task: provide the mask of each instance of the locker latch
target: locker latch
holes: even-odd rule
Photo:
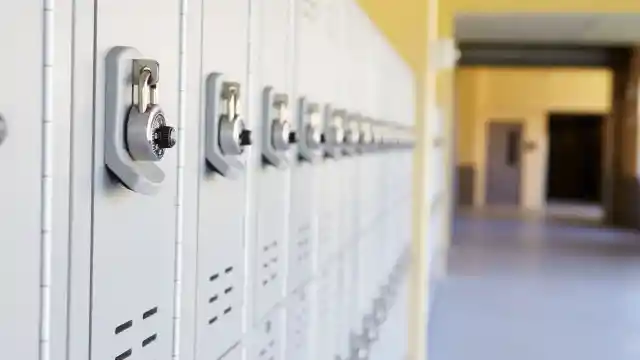
[[[212,73],[207,79],[205,113],[205,129],[206,133],[205,150],[205,156],[209,165],[217,172],[226,177],[234,178],[245,166],[245,160],[243,156],[246,147],[253,143],[252,131],[248,129],[241,113],[241,85],[236,82],[226,81],[224,75],[219,73]]]
[[[175,128],[167,124],[166,117],[158,102],[159,64],[156,60],[144,59],[141,53],[130,47],[115,47],[107,54],[105,65],[105,130],[104,134],[105,148],[105,164],[118,179],[128,188],[138,193],[153,194],[157,192],[165,177],[164,171],[157,165],[165,156],[165,152],[176,145],[177,133]],[[129,108],[128,113],[122,111],[123,108]]]
[[[292,144],[298,141],[296,132],[291,129],[291,124],[289,118],[289,98],[287,94],[275,94],[273,87],[266,87],[263,94],[263,133],[262,152],[264,163],[277,167],[282,167],[286,166],[288,156],[287,152]]]

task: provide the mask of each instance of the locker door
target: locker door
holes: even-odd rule
[[[312,306],[314,308],[311,331],[312,333],[311,339],[312,343],[309,349],[310,359],[316,360],[331,359],[336,355],[336,348],[335,335],[338,330],[336,324],[337,322],[336,305],[338,301],[336,289],[336,278],[337,272],[335,268],[327,266],[318,274],[318,278],[314,283],[313,291]]]
[[[358,273],[358,264],[360,256],[366,256],[358,253],[356,231],[357,221],[357,175],[359,156],[356,152],[345,155],[340,161],[341,181],[341,200],[344,209],[344,213],[341,224],[341,250],[345,252],[345,272],[348,294],[345,298],[345,305],[349,320],[349,328],[350,336],[359,335],[361,327],[361,317],[358,308],[359,304]],[[354,1],[347,4],[346,14],[349,20],[347,28],[348,33],[346,39],[348,45],[345,50],[347,55],[344,65],[348,72],[348,82],[346,86],[345,100],[350,114],[345,129],[356,124],[360,114],[363,110],[363,93],[356,84],[362,84],[364,79],[361,61],[367,61],[362,55],[362,47],[364,39],[362,35],[363,28],[362,11]]]
[[[6,86],[0,100],[0,164],[3,174],[0,178],[0,225],[4,239],[0,244],[0,284],[5,295],[0,303],[0,345],[5,353],[26,360],[38,360],[39,332],[39,310],[41,235],[40,215],[42,207],[41,201],[42,127],[42,93],[43,43],[42,4],[38,2],[5,2],[0,7],[0,29],[5,36],[0,41],[4,48],[12,50],[4,54],[0,68],[0,78]],[[21,34],[19,41],[8,34]]]
[[[273,310],[258,324],[254,328],[250,338],[250,347],[248,353],[247,360],[261,360],[282,359],[284,342],[283,335],[283,312],[281,307]]]
[[[124,118],[137,107],[133,104],[134,81],[139,80],[151,83],[157,79],[158,99],[168,125],[176,126],[178,122],[179,58],[180,48],[179,5],[173,2],[160,2],[152,0],[104,0],[96,2],[95,45],[95,112],[93,197],[91,359],[170,359],[172,354],[175,245],[176,228],[175,219],[177,159],[175,148],[166,148],[162,160],[151,163],[136,146],[153,146],[153,156],[173,141],[170,129],[157,127],[152,133],[147,129],[136,132],[131,128],[126,133],[137,138],[125,138]],[[146,78],[148,74],[143,68],[136,68],[134,59],[149,59],[158,63],[159,72]],[[114,160],[115,153],[124,165],[105,164]],[[152,125],[162,124],[161,117],[155,116]],[[125,126],[141,125],[141,121],[132,121]],[[143,93],[141,98],[151,98]],[[140,22],[141,17],[150,20]],[[155,67],[150,61],[147,66]]]
[[[288,0],[277,0],[269,2],[257,1],[253,3],[252,13],[254,24],[252,69],[249,115],[260,122],[254,128],[258,134],[257,138],[259,151],[254,152],[251,166],[255,167],[255,175],[252,180],[253,202],[255,207],[256,225],[251,239],[252,257],[251,264],[252,298],[250,314],[253,324],[257,324],[282,300],[285,285],[286,253],[288,233],[288,213],[290,206],[290,168],[292,160],[292,149],[274,151],[274,137],[283,135],[285,131],[276,127],[286,123],[294,128],[295,100],[291,95],[291,35],[290,20],[292,15]],[[274,120],[280,121],[277,125]]]
[[[249,0],[203,1],[202,16],[203,35],[202,61],[200,77],[203,104],[200,109],[200,141],[199,158],[198,234],[196,284],[195,344],[196,360],[216,359],[241,340],[242,335],[243,307],[245,303],[244,287],[245,282],[244,231],[246,220],[246,196],[247,178],[249,170],[246,161],[247,154],[254,150],[250,145],[243,148],[244,154],[234,155],[231,159],[240,163],[234,170],[223,174],[208,157],[209,147],[219,145],[219,138],[228,135],[220,132],[217,138],[207,122],[218,120],[226,110],[224,100],[220,100],[220,105],[217,110],[211,103],[211,97],[222,98],[225,85],[237,83],[240,105],[238,121],[243,121],[249,130],[254,126],[254,121],[247,117],[245,105],[251,97],[247,73],[249,54],[247,45],[249,38]],[[217,88],[212,81],[213,77],[219,79]]]
[[[306,360],[310,358],[309,348],[310,346],[310,314],[310,301],[308,288],[304,287],[295,291],[289,296],[287,304],[287,317],[286,352],[286,359],[291,360]]]
[[[295,64],[294,85],[297,98],[297,111],[295,115],[297,124],[298,140],[291,168],[291,199],[288,274],[288,293],[310,278],[313,270],[313,264],[316,259],[313,255],[317,248],[318,187],[319,183],[317,180],[320,157],[319,151],[320,143],[317,147],[309,147],[310,143],[307,139],[315,133],[320,134],[323,104],[320,103],[322,97],[319,84],[325,71],[319,60],[322,47],[322,38],[318,28],[319,9],[309,0],[297,0],[295,4],[295,35],[294,58]]]

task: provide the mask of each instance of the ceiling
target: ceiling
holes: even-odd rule
[[[530,43],[592,45],[607,45],[640,43],[640,14],[613,14],[543,14],[521,14],[470,14],[458,15],[456,19],[456,38],[458,42],[509,43]]]

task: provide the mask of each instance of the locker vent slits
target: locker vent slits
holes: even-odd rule
[[[123,360],[129,358],[132,354],[132,349],[129,349],[119,355],[115,357],[115,360]]]
[[[224,312],[225,315],[231,312],[232,308],[233,307],[229,307],[225,309]]]
[[[228,294],[232,292],[233,291],[233,287],[232,286],[227,288],[224,291],[225,294]]]
[[[146,319],[154,315],[158,312],[158,307],[153,307],[155,308],[152,308],[143,313],[143,319]]]
[[[218,295],[214,295],[214,296],[209,298],[209,303],[213,303],[218,300]]]
[[[115,329],[115,334],[119,334],[133,326],[133,322],[134,321],[130,320],[126,322],[117,326]]]
[[[209,323],[210,325],[215,323],[216,321],[217,323],[218,317],[219,316],[215,316],[209,320]]]
[[[155,341],[157,338],[157,334],[154,334],[150,336],[142,341],[142,347],[144,347]]]
[[[231,267],[227,267],[225,270],[226,275],[227,274],[230,274],[233,270],[233,266],[229,266]]]
[[[219,274],[213,274],[215,275],[211,275],[209,279],[209,281],[213,282],[214,281],[218,279],[219,278]]]

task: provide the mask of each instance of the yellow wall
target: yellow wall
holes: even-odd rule
[[[473,165],[477,171],[474,193],[476,205],[483,205],[485,197],[485,172],[487,141],[486,134],[487,121],[513,121],[522,122],[524,126],[524,140],[536,143],[536,149],[524,153],[523,163],[521,202],[524,207],[536,210],[543,208],[545,201],[546,168],[548,139],[547,128],[547,116],[549,112],[567,112],[608,113],[610,109],[612,80],[611,71],[604,69],[534,69],[484,68],[459,68],[456,78],[458,116],[457,137],[458,164],[463,165]]]
[[[417,75],[421,74],[424,69],[425,63],[426,29],[427,7],[427,0],[396,0],[391,3],[387,0],[358,0],[358,2],[368,15],[387,37],[391,43],[412,68]]]

